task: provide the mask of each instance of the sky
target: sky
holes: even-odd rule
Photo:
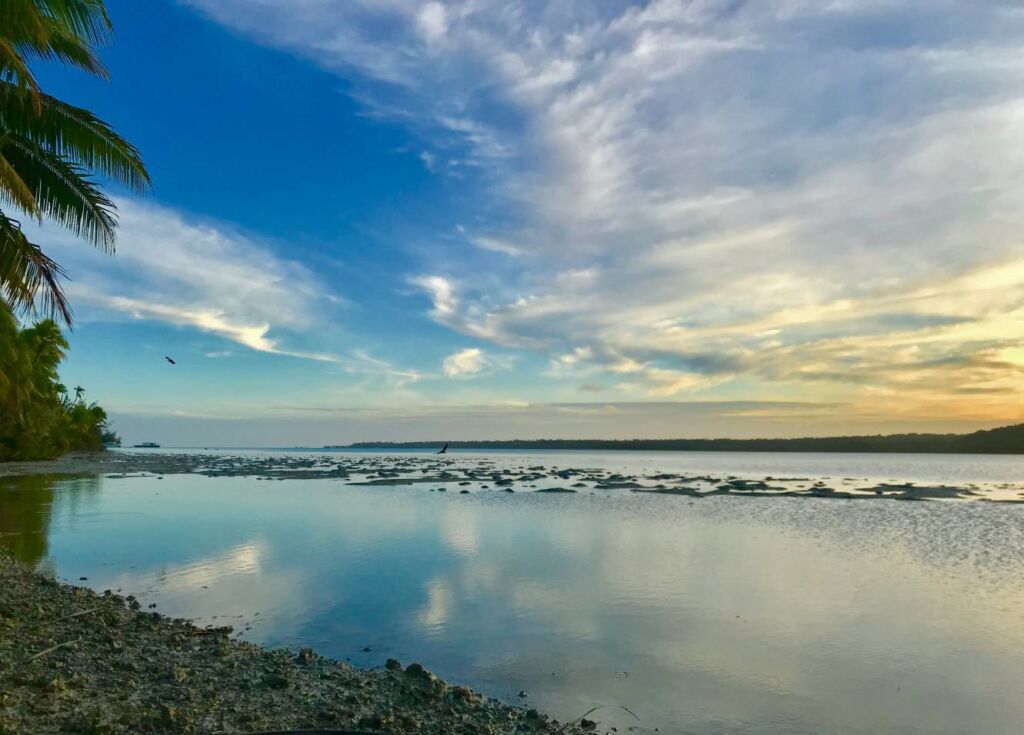
[[[1013,0],[658,0],[644,2],[503,0],[106,0],[118,37],[102,54],[113,78],[107,83],[54,67],[38,68],[48,92],[93,110],[141,149],[155,184],[141,199],[114,189],[120,222],[116,256],[103,255],[54,226],[43,226],[38,239],[67,269],[76,325],[62,378],[105,406],[126,440],[182,445],[297,446],[380,439],[734,437],[975,430],[1024,420],[1024,8]]]

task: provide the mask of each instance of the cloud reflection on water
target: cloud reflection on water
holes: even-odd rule
[[[161,484],[144,477],[105,483],[84,517],[69,511],[81,502],[64,483],[55,488],[49,557],[61,575],[87,574],[92,584],[139,592],[166,612],[231,623],[233,614],[258,623],[247,636],[273,645],[313,643],[325,654],[378,666],[386,656],[422,661],[441,675],[508,697],[525,688],[530,704],[569,718],[596,704],[624,704],[642,716],[645,726],[710,733],[746,728],[747,732],[1011,732],[1024,713],[1016,686],[1024,672],[1024,622],[1014,613],[1024,602],[1024,507],[979,504],[897,503],[727,498],[703,500],[613,492],[559,496],[498,492],[430,493],[427,488],[359,488],[326,481],[255,482],[250,478],[168,477]],[[626,726],[626,715],[605,709],[602,720]]]

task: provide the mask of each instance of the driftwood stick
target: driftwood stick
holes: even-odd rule
[[[81,641],[79,639],[72,640],[60,643],[43,650],[33,655],[26,660],[31,661],[61,648],[76,644]]]
[[[576,725],[582,722],[582,720],[594,712],[603,709],[610,705],[599,705],[592,708],[571,722],[566,722],[556,733],[563,733],[567,731],[569,727]],[[640,719],[633,711],[623,705],[615,705],[615,707],[622,709],[639,721]]]
[[[56,619],[55,622],[59,622],[65,620],[92,613],[96,611],[101,609],[101,606],[97,606],[92,608],[65,615]]]

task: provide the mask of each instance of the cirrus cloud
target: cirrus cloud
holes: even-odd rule
[[[456,0],[429,3],[310,0],[187,0],[210,17],[268,44],[296,52],[352,81],[355,96],[373,113],[399,119],[426,140],[441,172],[455,158],[475,171],[493,206],[508,215],[465,232],[465,247],[532,257],[495,259],[485,282],[472,266],[450,265],[411,280],[432,298],[431,318],[467,336],[547,354],[561,375],[625,375],[617,390],[649,396],[726,394],[766,399],[838,395],[852,402],[881,403],[898,396],[908,405],[965,406],[964,395],[980,415],[1022,395],[1019,374],[1024,333],[1024,281],[1019,274],[1020,232],[1024,230],[1024,55],[1024,13],[1011,3],[959,0],[825,3],[814,0],[767,0],[763,2],[653,0],[623,3]]]

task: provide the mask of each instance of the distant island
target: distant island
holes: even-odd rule
[[[447,441],[450,449],[591,450],[798,452],[934,453],[999,454],[1024,454],[1024,423],[1010,426],[964,434],[910,434],[822,437],[783,439],[647,439],[613,440],[562,439]],[[440,447],[445,441],[431,442],[362,442],[345,445],[327,445],[324,449],[407,449]]]

